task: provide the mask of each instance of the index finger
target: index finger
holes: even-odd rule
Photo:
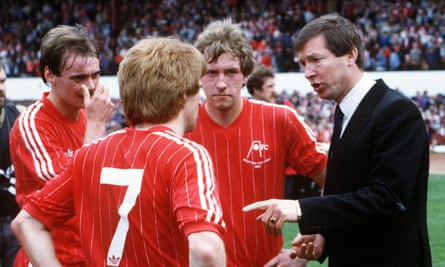
[[[242,210],[245,212],[247,212],[255,210],[265,210],[267,207],[267,201],[257,201],[259,202],[255,202],[248,205],[244,206]]]

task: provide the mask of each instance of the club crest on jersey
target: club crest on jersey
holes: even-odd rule
[[[265,152],[269,150],[269,146],[268,144],[264,144],[259,140],[253,140],[246,156],[243,160],[244,162],[252,165],[256,168],[260,168],[263,165],[271,160],[271,158],[267,156]]]

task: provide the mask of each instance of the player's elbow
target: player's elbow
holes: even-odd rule
[[[193,234],[189,237],[190,261],[190,266],[226,266],[225,251],[224,244],[222,240],[214,233],[208,232],[203,233],[199,233]]]
[[[22,239],[25,234],[33,233],[37,230],[46,229],[43,224],[38,221],[27,212],[25,210],[21,210],[11,223],[11,229],[15,236],[20,240]]]
[[[24,226],[26,221],[26,215],[24,211],[21,211],[13,220],[11,223],[11,229],[12,231],[17,237],[20,236],[23,231]]]

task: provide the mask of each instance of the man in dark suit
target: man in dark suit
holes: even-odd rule
[[[18,204],[15,199],[15,186],[14,169],[11,162],[9,148],[9,133],[16,119],[26,108],[21,105],[16,105],[6,100],[6,83],[7,77],[6,68],[0,60],[0,265],[3,267],[12,267],[17,253],[20,247],[19,243],[11,230],[10,225],[13,219],[17,214],[19,210]]]
[[[297,236],[293,242],[293,255],[322,261],[329,256],[329,266],[355,266],[428,267],[432,266],[426,218],[427,182],[429,171],[429,150],[427,134],[421,115],[412,101],[400,93],[391,89],[381,80],[374,81],[364,71],[364,50],[359,32],[351,22],[335,14],[330,14],[318,18],[308,23],[298,34],[295,46],[306,77],[321,98],[335,100],[343,116],[334,126],[334,133],[338,129],[338,135],[333,134],[329,155],[324,196],[296,200],[268,200],[257,202],[245,207],[244,211],[260,209],[265,211],[258,217],[269,232],[277,234],[285,221],[298,222],[302,234]]]

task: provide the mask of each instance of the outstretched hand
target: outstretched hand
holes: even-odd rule
[[[256,218],[264,224],[266,231],[274,235],[282,234],[281,233],[282,226],[284,222],[296,222],[298,218],[297,217],[297,205],[295,200],[286,200],[270,199],[268,200],[255,202],[243,207],[243,212],[248,212],[256,210],[264,210],[264,212]]]

